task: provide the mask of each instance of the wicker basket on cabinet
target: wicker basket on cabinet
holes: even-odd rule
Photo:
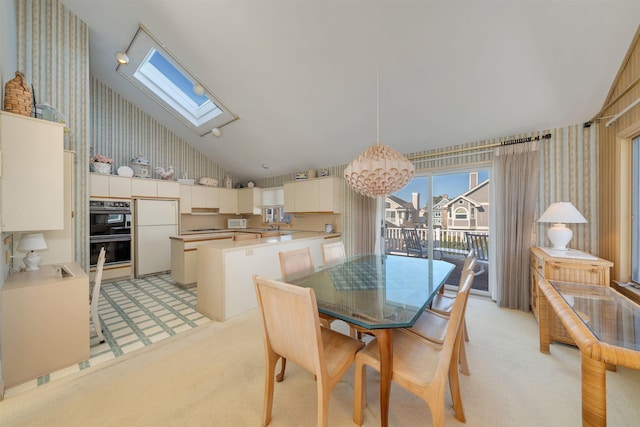
[[[33,98],[32,93],[26,81],[25,75],[18,71],[16,71],[14,79],[8,81],[5,86],[4,109],[5,111],[25,116],[31,116],[32,110]]]

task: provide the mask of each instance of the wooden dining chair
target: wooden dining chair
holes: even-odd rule
[[[441,345],[443,344],[446,331],[450,318],[450,313],[446,316],[426,309],[418,318],[412,327],[406,329],[436,344]],[[464,335],[465,316],[463,312],[462,323],[459,333],[459,343],[456,344],[458,348],[454,355],[455,361],[455,365],[460,365],[460,371],[466,375],[470,374],[466,353]],[[472,269],[463,272],[456,298],[457,299],[461,293],[466,293],[465,299],[467,299],[475,276]]]
[[[447,326],[443,344],[437,345],[405,329],[394,329],[392,339],[393,345],[392,380],[407,390],[423,399],[431,410],[433,426],[444,427],[445,413],[445,391],[448,378],[449,379],[455,415],[459,421],[464,422],[465,418],[456,375],[453,375],[452,369],[457,372],[457,366],[452,366],[452,356],[455,350],[456,340],[466,302],[464,293],[460,293],[456,298],[453,309]],[[380,371],[379,346],[375,338],[356,354],[354,374],[354,422],[361,426],[363,422],[363,412],[366,405],[366,365]]]
[[[317,426],[328,426],[328,407],[332,391],[353,363],[356,352],[363,347],[364,343],[341,333],[320,326],[314,290],[260,277],[254,274],[253,278],[263,327],[266,360],[265,367],[265,380],[264,401],[262,425],[266,426],[271,422],[273,403],[275,366],[280,357],[290,360],[316,376],[318,409]]]
[[[314,272],[314,266],[309,247],[305,247],[300,249],[282,252],[279,252],[279,257],[282,281],[288,282],[308,276]]]
[[[455,297],[445,295],[442,291],[434,297],[429,310],[447,317],[450,314]],[[460,285],[462,282],[464,273],[470,271],[474,271],[477,261],[475,254],[475,250],[471,249],[466,258],[463,266],[458,289],[460,289]],[[465,322],[463,318],[463,332],[464,340],[468,342],[469,338],[468,330]],[[440,289],[443,290],[444,286]]]
[[[105,341],[102,330],[102,326],[99,317],[98,310],[98,306],[101,284],[103,271],[106,255],[105,249],[103,246],[99,253],[96,269],[94,282],[90,302],[90,315],[100,343],[106,342]]]
[[[344,262],[346,258],[344,245],[342,240],[339,241],[321,244],[323,259],[323,266],[325,267],[339,263]]]

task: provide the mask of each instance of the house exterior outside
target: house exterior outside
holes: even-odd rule
[[[408,226],[414,226],[420,223],[422,218],[419,214],[419,193],[412,193],[412,202],[408,202],[396,196],[390,195],[385,196],[385,219],[388,225],[397,227]]]
[[[466,192],[452,199],[443,206],[447,213],[447,221],[443,225],[442,229],[457,230],[465,230],[488,231],[489,227],[489,179],[478,184],[478,172],[472,172],[469,177],[470,181],[470,189]]]

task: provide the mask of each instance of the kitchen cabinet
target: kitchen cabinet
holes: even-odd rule
[[[295,213],[315,213],[326,212],[339,213],[342,211],[343,185],[343,180],[336,177],[325,177],[284,184],[285,211]]]
[[[238,214],[238,190],[234,189],[220,188],[220,196],[219,213],[234,214]]]
[[[90,197],[97,198],[103,197],[108,198],[114,198],[131,199],[132,193],[131,178],[116,175],[112,175],[95,173],[90,173]]]
[[[75,213],[74,209],[75,203],[74,197],[75,193],[75,172],[74,163],[75,153],[71,151],[64,151],[64,226],[62,230],[52,230],[43,232],[49,250],[41,252],[42,264],[49,264],[66,262],[75,258]]]
[[[90,353],[89,332],[89,278],[80,266],[73,262],[64,263],[74,275],[69,277],[56,277],[54,266],[41,264],[39,270],[10,273],[0,291],[0,355],[3,385],[8,388],[78,363],[88,359]]]
[[[192,186],[191,191],[191,208],[205,208],[210,209],[219,208],[220,204],[220,190],[219,188],[204,186]]]
[[[140,178],[131,178],[131,189],[132,197],[164,198],[169,198],[176,199],[180,197],[180,183],[172,181],[156,180]]]
[[[0,112],[0,148],[1,152],[0,197],[0,230],[4,232],[44,230],[62,230],[64,225],[64,125],[5,112]],[[46,215],[43,215],[43,208],[46,208]]]
[[[539,317],[538,309],[539,297],[538,281],[543,278],[552,281],[559,281],[592,285],[610,286],[610,268],[614,265],[610,261],[593,256],[585,252],[570,250],[566,257],[556,256],[551,255],[541,248],[537,247],[530,248],[531,258],[531,309],[537,321]],[[572,339],[563,326],[561,322],[552,311],[550,315],[551,329],[551,340],[562,342],[575,345]]]
[[[260,188],[252,187],[254,188],[245,188],[237,190],[238,196],[238,214],[247,214],[260,215],[261,213],[262,194]]]
[[[188,185],[182,184],[180,187],[180,214],[190,214],[192,211],[192,185]]]

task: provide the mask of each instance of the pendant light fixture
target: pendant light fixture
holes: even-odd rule
[[[354,190],[368,197],[377,197],[391,194],[401,189],[412,179],[415,172],[414,165],[396,150],[380,142],[379,133],[379,59],[378,24],[376,26],[376,143],[357,156],[345,169],[344,178]]]

